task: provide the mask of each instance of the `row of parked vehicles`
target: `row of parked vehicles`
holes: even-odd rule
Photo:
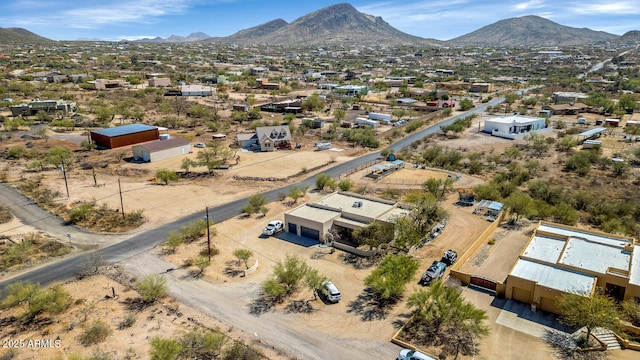
[[[423,273],[419,283],[424,286],[429,285],[433,281],[442,277],[445,271],[447,266],[451,266],[457,261],[458,255],[456,251],[450,249],[444,252],[443,257],[439,260],[435,260],[429,268]]]

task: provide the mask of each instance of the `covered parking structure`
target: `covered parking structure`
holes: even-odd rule
[[[578,134],[579,142],[583,143],[587,140],[592,140],[600,137],[607,129],[603,127],[598,127],[583,132]]]

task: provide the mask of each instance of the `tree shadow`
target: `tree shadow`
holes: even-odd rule
[[[309,314],[315,311],[315,310],[312,306],[311,302],[308,300],[293,300],[286,305],[285,310],[288,313],[300,313]]]
[[[572,334],[556,330],[545,330],[543,339],[552,349],[555,356],[560,359],[567,360],[603,360],[608,358],[606,351],[578,351],[578,346],[575,339]]]
[[[392,325],[395,329],[399,329],[406,325],[410,320],[412,316],[412,313],[404,313],[398,315],[398,318],[393,321],[392,320]]]
[[[230,260],[225,263],[225,268],[223,271],[224,274],[231,277],[236,277],[244,274],[244,270],[239,270],[237,269],[238,263],[236,260]]]
[[[275,305],[275,302],[263,296],[260,296],[252,301],[249,305],[249,313],[255,316],[259,316],[272,310]]]
[[[349,265],[353,266],[353,268],[358,270],[367,269],[372,267],[378,264],[381,258],[379,255],[368,257],[364,257],[353,254],[347,253],[341,253],[339,256],[343,263]]]
[[[131,312],[141,312],[152,304],[152,302],[148,302],[143,300],[140,296],[136,298],[128,298],[120,303],[124,304],[126,309]]]
[[[374,292],[370,288],[366,288],[357,298],[349,303],[347,312],[355,314],[360,316],[362,321],[369,321],[386,319],[392,306],[397,303],[398,299],[382,299]]]

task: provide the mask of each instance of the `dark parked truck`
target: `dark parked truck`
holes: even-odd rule
[[[420,280],[420,284],[424,286],[428,285],[434,280],[442,277],[444,273],[446,268],[446,264],[440,261],[435,260],[432,264],[423,274]]]

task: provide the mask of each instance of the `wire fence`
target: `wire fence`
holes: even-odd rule
[[[420,185],[426,181],[423,179],[410,179],[394,178],[390,178],[388,177],[381,180],[381,183],[393,185]]]

